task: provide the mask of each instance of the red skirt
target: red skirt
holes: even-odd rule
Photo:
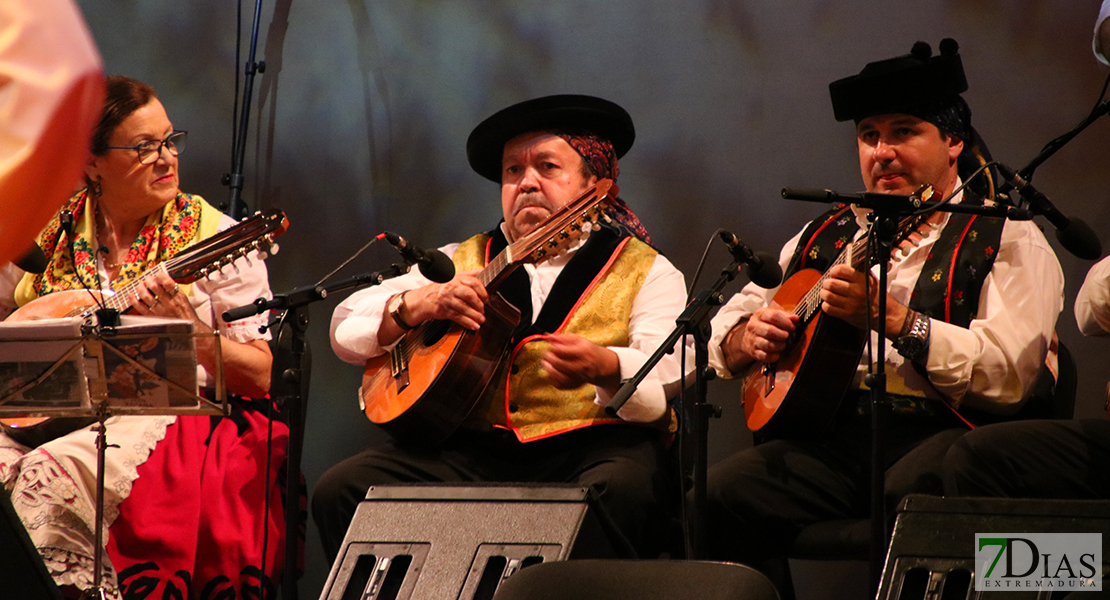
[[[107,550],[118,577],[121,594],[127,600],[174,598],[202,599],[250,597],[273,598],[283,567],[285,525],[282,487],[289,431],[285,424],[235,404],[230,417],[179,416],[139,471],[129,497],[120,505],[120,514],[110,528]],[[272,438],[267,432],[272,422]]]

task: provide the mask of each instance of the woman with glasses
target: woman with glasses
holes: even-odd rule
[[[100,588],[111,597],[223,597],[271,586],[281,567],[284,517],[276,477],[285,455],[288,428],[270,420],[268,394],[272,361],[263,315],[226,324],[217,318],[223,311],[270,295],[265,264],[256,257],[239,261],[219,275],[187,285],[177,283],[163,270],[150,269],[190,246],[236,223],[201,198],[180,191],[178,164],[187,133],[175,129],[151,86],[127,77],[114,76],[107,79],[107,96],[85,168],[85,183],[37,238],[48,262],[43,274],[24,273],[12,264],[0,270],[0,306],[10,310],[34,301],[40,306],[83,287],[125,295],[130,313],[191,320],[197,332],[219,331],[218,338],[197,341],[198,378],[211,387],[218,339],[227,393],[234,398],[232,416],[114,416],[107,420],[105,486],[106,555]],[[96,479],[96,431],[86,426],[40,443],[9,430],[0,435],[0,477],[11,494],[13,505],[63,593],[74,596],[93,586]],[[266,448],[268,430],[272,430],[272,447]]]

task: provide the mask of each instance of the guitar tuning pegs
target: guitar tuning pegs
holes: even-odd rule
[[[219,269],[222,274],[224,267],[231,265],[237,275],[241,272],[238,267],[235,263],[235,257],[231,255],[226,255],[219,260]]]

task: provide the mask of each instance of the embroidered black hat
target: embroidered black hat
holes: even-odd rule
[[[928,120],[921,113],[931,114],[938,108],[958,101],[960,94],[968,89],[957,42],[946,37],[940,43],[938,56],[933,56],[931,47],[925,42],[916,42],[909,54],[867,64],[859,74],[832,82],[829,88],[836,121],[860,120],[874,115],[897,113],[910,114]]]
[[[592,134],[610,141],[617,157],[623,156],[633,144],[635,131],[630,115],[618,105],[610,101],[588,95],[553,95],[525,101],[500,110],[477,125],[468,137],[466,148],[469,164],[478,174],[497,183],[501,182],[502,158],[505,144],[518,135],[538,131],[553,131]]]

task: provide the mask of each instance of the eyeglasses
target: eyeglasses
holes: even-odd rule
[[[162,147],[165,147],[173,156],[177,156],[184,148],[187,137],[187,131],[175,131],[162,140],[150,140],[142,142],[135,146],[117,147],[109,145],[108,149],[132,150],[137,152],[140,164],[151,164],[157,161],[161,156]]]

